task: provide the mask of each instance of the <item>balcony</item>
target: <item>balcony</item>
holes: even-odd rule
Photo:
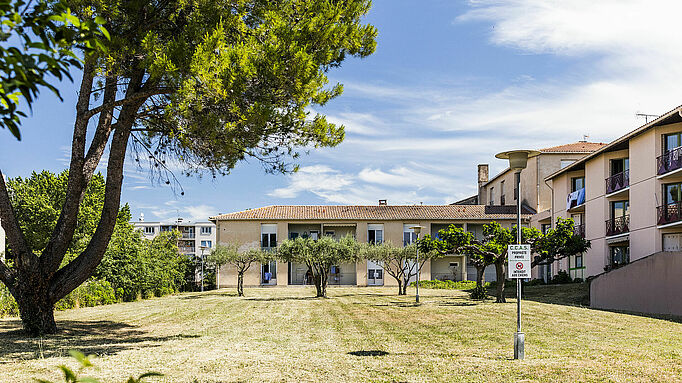
[[[180,253],[186,254],[195,253],[195,248],[193,247],[187,247],[179,246],[178,249]]]
[[[574,225],[574,235],[577,235],[583,238],[585,238],[585,224]]]
[[[682,169],[682,147],[678,147],[667,152],[657,158],[657,174],[660,176],[666,175],[669,173]]]
[[[625,170],[625,171],[615,174],[611,176],[606,179],[606,194],[608,195],[622,191],[626,189],[630,186],[629,183],[629,170]]]
[[[682,222],[682,202],[677,202],[657,207],[657,223],[659,226],[664,225],[669,225]]]
[[[624,215],[606,220],[606,237],[614,236],[627,233],[629,232],[629,215]]]
[[[571,193],[567,196],[567,203],[566,210],[569,212],[580,212],[584,211],[584,207],[586,199],[585,194],[585,189],[583,188],[575,191]]]
[[[184,239],[194,239],[195,237],[195,233],[193,232],[182,232],[181,234],[181,238]]]

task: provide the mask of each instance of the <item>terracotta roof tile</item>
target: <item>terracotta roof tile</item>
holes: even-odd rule
[[[541,149],[538,151],[545,153],[590,153],[595,151],[607,145],[606,143],[586,142],[581,141],[573,143],[562,145]]]
[[[214,220],[437,220],[460,219],[484,220],[507,219],[516,219],[516,214],[487,213],[485,205],[426,205],[404,206],[397,205],[379,206],[335,205],[282,205],[278,206],[270,206],[219,215],[209,219]],[[531,215],[524,214],[525,219]]]

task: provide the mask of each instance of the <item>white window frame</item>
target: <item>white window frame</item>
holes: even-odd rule
[[[200,234],[205,235],[211,235],[212,233],[212,227],[210,226],[202,226],[200,229]]]
[[[367,235],[367,239],[369,243],[370,241],[370,237],[369,232],[374,231],[375,240],[374,243],[382,243],[384,240],[384,225],[382,224],[368,224]],[[379,239],[376,238],[379,237]],[[376,235],[379,234],[378,236]]]

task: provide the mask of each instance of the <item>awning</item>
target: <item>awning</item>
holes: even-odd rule
[[[627,235],[623,235],[612,238],[608,238],[606,239],[606,243],[610,245],[611,244],[616,244],[625,242],[629,242],[629,234],[625,234]]]
[[[325,223],[321,225],[325,227],[355,227],[358,225],[355,223]]]

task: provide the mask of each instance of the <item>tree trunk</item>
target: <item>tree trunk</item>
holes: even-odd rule
[[[402,280],[398,280],[398,283],[399,295],[405,295],[405,293],[403,289],[403,285]]]
[[[244,278],[243,273],[239,273],[238,275],[238,279],[237,288],[238,296],[244,296],[243,289],[243,280]]]
[[[25,280],[20,280],[17,289],[15,297],[19,308],[20,317],[25,331],[32,336],[39,336],[56,333],[57,329],[53,314],[54,304],[48,299],[48,285],[44,280],[37,282],[29,282]]]
[[[409,286],[409,281],[404,281],[402,287],[402,291],[403,289],[402,295],[407,295],[407,290]]]
[[[479,267],[477,265],[476,270],[476,283],[478,287],[482,287],[483,285],[483,281],[485,269],[485,266]]]
[[[496,303],[507,303],[504,295],[505,281],[504,261],[499,261],[495,263],[497,283]]]

